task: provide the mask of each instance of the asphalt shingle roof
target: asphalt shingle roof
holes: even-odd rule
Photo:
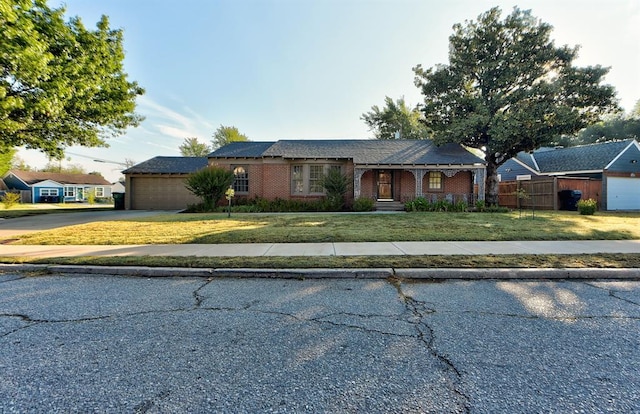
[[[533,152],[533,154],[525,153],[518,153],[517,159],[533,169],[541,173],[584,171],[602,170],[634,140],[626,140],[624,141],[610,141],[606,142],[573,147],[552,149],[546,148],[542,148]],[[532,162],[535,158],[535,164]]]
[[[77,184],[100,185],[108,186],[112,184],[103,177],[99,175],[93,174],[58,173],[52,172],[41,172],[17,170],[12,170],[8,173],[12,174],[20,179],[28,185],[32,185],[44,181],[51,180],[61,184]]]
[[[628,146],[631,140],[624,141],[613,141],[595,144],[558,149],[551,151],[543,151],[534,154],[537,164],[542,172],[584,171],[597,170],[602,170],[606,166],[623,150]]]
[[[226,145],[209,154],[209,157],[230,158],[261,158],[266,150],[274,144],[274,142],[252,142],[248,141],[246,142],[233,142]]]
[[[208,162],[206,157],[189,157],[167,156],[158,156],[133,166],[123,171],[123,174],[153,173],[158,174],[189,174],[199,170],[207,166]]]
[[[258,157],[259,145],[254,146],[249,144],[264,144],[262,157],[276,157],[290,159],[308,159],[312,158],[327,159],[352,159],[355,164],[406,165],[454,165],[484,163],[483,160],[456,144],[448,144],[438,147],[432,141],[424,140],[353,140],[281,140],[274,143],[259,143],[237,142],[221,148],[208,156],[215,158],[236,157]]]

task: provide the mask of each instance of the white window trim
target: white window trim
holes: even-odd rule
[[[323,175],[327,174],[331,168],[338,168],[342,173],[343,169],[342,164],[326,163],[297,163],[291,164],[290,173],[291,196],[321,196],[326,194],[325,189],[321,192],[310,192],[311,182],[311,166],[323,166]],[[293,174],[294,168],[301,165],[302,169],[302,184],[303,192],[296,192],[295,180]]]
[[[234,172],[234,177],[235,175],[235,170],[241,167],[246,178],[243,178],[243,181],[246,181],[246,191],[237,189],[236,186],[236,182],[234,178],[234,182],[233,185],[234,191],[238,194],[248,194],[250,185],[249,170],[248,165],[237,164],[239,165],[232,165],[232,172]]]
[[[57,188],[43,188],[41,189],[40,190],[40,196],[58,196],[59,194],[59,192]],[[46,195],[45,193],[46,191]]]

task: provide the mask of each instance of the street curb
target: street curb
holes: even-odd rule
[[[499,279],[503,280],[516,279],[535,279],[574,280],[613,279],[640,280],[640,268],[493,268],[480,268],[476,269],[460,268],[440,268],[436,269],[395,269],[395,277],[402,279],[459,279],[468,280]]]
[[[357,269],[342,268],[336,269],[251,269],[247,268],[239,269],[223,268],[217,269],[207,268],[155,267],[131,266],[94,266],[31,264],[0,264],[0,272],[34,272],[128,276],[145,277],[183,277],[256,278],[302,279],[386,279],[392,277],[409,280],[443,280],[448,279],[471,280],[496,279],[503,280],[521,279],[526,280],[583,280],[606,279],[640,280],[640,268],[480,268],[476,269],[460,268],[424,268],[402,269],[383,268]]]

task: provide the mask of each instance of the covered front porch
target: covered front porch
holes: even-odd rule
[[[462,166],[410,166],[354,166],[354,198],[365,197],[375,200],[379,208],[384,209],[385,204],[392,205],[397,208],[407,202],[419,197],[423,197],[430,201],[445,200],[456,203],[464,200],[470,207],[478,200],[484,200],[484,184],[485,170],[484,165]]]

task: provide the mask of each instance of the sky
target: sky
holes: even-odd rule
[[[156,156],[180,156],[179,147],[187,137],[197,137],[201,142],[210,143],[212,134],[220,126],[235,126],[252,141],[275,141],[281,139],[366,139],[372,136],[361,116],[375,105],[383,106],[385,96],[397,99],[403,97],[411,107],[421,101],[420,91],[415,86],[412,68],[419,64],[426,68],[448,63],[448,40],[454,24],[476,19],[482,13],[497,5],[506,16],[517,6],[554,27],[552,37],[557,45],[580,45],[579,58],[573,63],[578,66],[600,65],[611,68],[604,82],[615,86],[621,107],[629,112],[640,98],[640,0],[524,0],[520,1],[484,0],[61,0],[49,0],[49,5],[56,8],[65,5],[68,17],[79,16],[87,27],[93,28],[103,14],[109,17],[111,27],[124,30],[125,69],[131,81],[137,81],[147,92],[137,100],[136,112],[146,117],[141,125],[118,137],[108,139],[109,148],[70,147],[64,164],[81,165],[87,172],[100,171],[109,181],[118,181],[126,159],[140,163]],[[37,151],[20,149],[18,156],[35,169],[44,167],[48,159]]]

